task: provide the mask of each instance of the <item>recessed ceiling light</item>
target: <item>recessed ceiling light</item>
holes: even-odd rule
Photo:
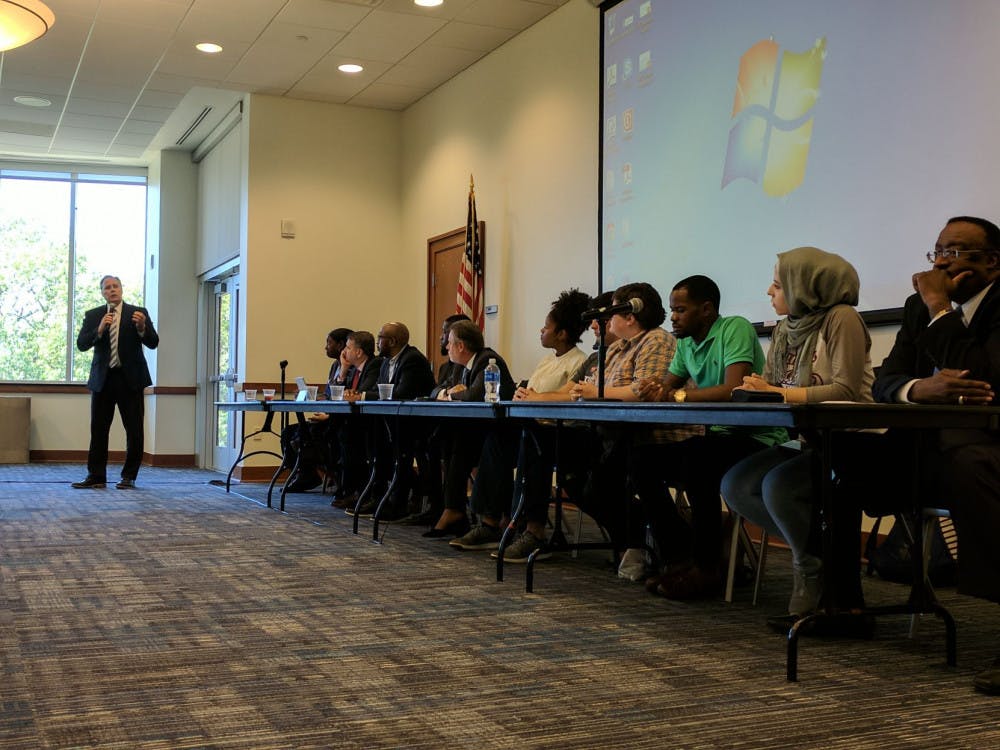
[[[414,0],[415,4],[422,7],[436,7],[442,5],[444,0]]]
[[[223,47],[219,44],[207,42],[196,44],[196,49],[207,54],[216,54],[222,51]]]
[[[363,66],[356,64],[343,64],[338,66],[338,68],[341,72],[353,74],[358,73],[363,71]]]
[[[13,100],[17,103],[25,106],[34,107],[46,107],[51,105],[51,101],[40,97],[30,96],[16,96]]]

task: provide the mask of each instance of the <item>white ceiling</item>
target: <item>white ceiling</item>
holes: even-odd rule
[[[156,148],[193,148],[246,92],[394,110],[404,109],[568,0],[446,0],[439,8],[422,9],[409,0],[45,0],[57,17],[54,25],[42,39],[0,55],[0,158],[58,158],[115,163],[140,163]],[[51,106],[36,109],[13,102],[16,95],[50,99]],[[182,147],[174,144],[208,106],[212,109]],[[205,55],[193,47],[201,41],[215,41],[225,49],[218,55]],[[366,70],[350,76],[336,69],[344,62],[360,62]]]

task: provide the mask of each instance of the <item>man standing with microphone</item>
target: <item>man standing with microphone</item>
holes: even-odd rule
[[[142,348],[143,344],[154,350],[160,340],[145,309],[123,303],[121,282],[118,277],[107,275],[101,279],[101,293],[108,304],[86,311],[77,342],[78,350],[95,349],[87,388],[92,392],[91,411],[91,435],[88,456],[88,473],[85,480],[71,484],[76,489],[105,488],[109,430],[117,407],[126,431],[126,457],[117,489],[132,489],[143,456],[144,420],[143,390],[152,382]]]

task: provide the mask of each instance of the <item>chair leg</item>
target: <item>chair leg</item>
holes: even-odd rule
[[[742,518],[735,513],[731,513],[732,525],[732,531],[730,539],[729,558],[724,598],[727,603],[732,603],[737,559],[739,555],[739,549],[740,537],[742,529]]]
[[[922,536],[922,553],[921,570],[925,585],[931,590],[931,585],[929,579],[929,569],[931,546],[934,534],[935,526],[939,521],[938,516],[928,516],[923,519]],[[909,638],[915,638],[920,623],[922,619],[923,615],[915,612],[911,617],[909,632]]]
[[[725,591],[725,599],[726,603],[732,603],[737,563],[740,556],[741,548],[745,552],[754,571],[754,584],[752,604],[756,606],[762,581],[767,552],[769,537],[766,531],[762,531],[759,549],[755,547],[747,531],[742,517],[732,512],[733,527],[730,539],[729,560]]]
[[[769,543],[769,535],[767,531],[762,530],[761,538],[754,580],[754,587],[752,603],[755,607],[757,605],[759,592],[761,587]]]

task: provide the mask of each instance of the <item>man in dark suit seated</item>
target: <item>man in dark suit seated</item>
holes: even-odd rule
[[[323,482],[317,470],[320,463],[326,463],[324,454],[329,453],[325,448],[325,438],[328,432],[327,415],[313,415],[305,425],[297,422],[289,424],[282,433],[281,440],[286,466],[298,466],[295,476],[291,477],[286,487],[286,492],[305,492],[318,486]],[[350,367],[341,360],[348,336],[352,331],[347,328],[335,328],[328,333],[325,343],[325,355],[333,360],[329,370],[327,383],[322,392],[321,398],[329,398],[331,385],[343,385]],[[307,449],[300,457],[299,449],[307,445]]]
[[[916,292],[906,300],[903,323],[873,385],[876,401],[980,406],[995,404],[995,394],[1000,391],[1000,286],[995,283],[1000,275],[1000,229],[991,222],[975,217],[954,217],[947,222],[928,258],[934,266],[911,277]],[[925,439],[919,469],[925,504],[936,506],[944,501],[952,510],[959,537],[959,592],[1000,602],[1000,436],[992,432],[943,430]],[[869,492],[891,495],[909,484],[913,464],[912,443],[891,430],[884,435],[853,434],[846,450],[834,455],[834,467],[847,489],[867,486]],[[859,551],[854,533],[838,536],[838,589],[856,587]],[[1000,693],[1000,659],[975,679],[976,688],[994,694]]]
[[[422,487],[411,498],[408,509],[411,513],[399,523],[405,525],[429,526],[436,521],[443,509],[443,489],[441,448],[439,431],[436,426],[428,428],[425,434],[421,435],[415,456]],[[431,398],[436,398],[439,392],[450,388],[460,382],[465,368],[447,359],[438,367],[437,384],[430,394]],[[443,321],[439,343],[441,356],[448,357],[447,343],[449,330],[452,324],[469,318],[466,314],[458,313],[449,316]],[[426,508],[423,507],[423,497],[427,499]]]
[[[360,392],[362,400],[379,400],[378,384],[393,384],[392,400],[408,400],[428,396],[435,385],[433,373],[429,362],[422,352],[409,344],[409,330],[402,322],[387,322],[380,328],[377,338],[378,351],[382,359],[378,380],[374,387]],[[414,484],[412,465],[417,431],[409,422],[403,421],[399,423],[399,433],[392,436],[395,446],[390,441],[387,423],[375,430],[374,455],[381,483],[387,482],[395,466],[392,449],[396,448],[398,465],[401,472],[394,495],[383,510],[381,520],[398,520],[406,516],[406,501]],[[357,511],[364,515],[373,513],[381,497],[372,497]]]
[[[364,422],[355,415],[347,415],[337,420],[332,420],[330,440],[336,441],[340,448],[341,471],[333,506],[344,508],[352,506],[367,477],[363,474],[368,452],[367,442],[369,433],[364,428]],[[361,399],[363,394],[377,387],[378,378],[381,370],[382,358],[375,356],[375,337],[369,331],[356,331],[348,335],[342,358],[349,364],[343,400],[353,402]]]
[[[116,406],[126,431],[126,457],[117,489],[132,489],[142,460],[144,442],[144,388],[152,383],[142,347],[157,348],[159,340],[147,310],[123,302],[121,281],[118,277],[106,275],[100,281],[101,293],[108,304],[86,311],[76,345],[80,351],[94,350],[88,385],[91,394],[91,434],[88,455],[88,474],[84,480],[71,484],[76,489],[105,488],[109,433]]]
[[[476,424],[477,420],[464,420],[460,426],[448,425],[442,429],[442,454],[445,462],[444,493],[444,510],[433,528],[424,533],[424,537],[437,538],[448,536],[461,536],[470,530],[469,521],[466,513],[467,489],[470,474],[477,464],[489,425]],[[506,363],[500,355],[485,346],[483,334],[475,323],[467,320],[451,324],[448,336],[448,354],[451,361],[463,367],[461,382],[438,392],[437,400],[481,402],[485,400],[485,371],[491,360],[500,368],[500,400],[510,400],[513,396],[515,385]]]

